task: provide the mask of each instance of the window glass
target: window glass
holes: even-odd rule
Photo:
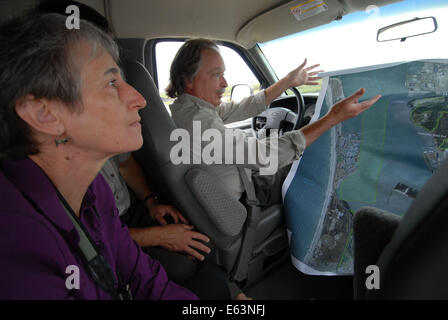
[[[444,0],[423,1],[419,0],[404,0],[384,7],[366,6],[365,10],[347,15],[340,20],[325,25],[261,44],[260,47],[280,79],[302,62],[304,58],[308,58],[308,66],[319,62],[325,71],[332,71],[393,62],[410,61],[420,59],[448,59],[445,40],[448,35],[448,3]],[[420,36],[409,38],[404,41],[377,42],[377,33],[378,29],[398,22],[412,19],[416,17],[427,17],[432,16],[436,18],[438,23],[438,28],[436,32]],[[300,86],[301,93],[319,92],[320,86]]]

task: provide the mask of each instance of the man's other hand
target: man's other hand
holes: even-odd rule
[[[155,220],[162,225],[167,225],[168,222],[166,221],[165,216],[171,216],[175,224],[180,223],[189,224],[185,217],[182,216],[182,215],[177,209],[170,205],[158,204],[153,204],[151,205],[147,205],[147,207],[151,217]]]
[[[159,227],[153,227],[159,229],[159,245],[169,250],[179,252],[184,252],[201,261],[204,261],[204,255],[198,252],[199,250],[208,254],[212,250],[202,243],[203,242],[208,243],[210,239],[206,236],[198,232],[192,230],[194,226],[183,224],[170,224]]]

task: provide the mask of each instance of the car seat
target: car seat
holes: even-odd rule
[[[207,166],[188,164],[173,165],[170,158],[170,150],[178,141],[170,141],[170,134],[176,127],[160,97],[159,92],[150,74],[140,62],[131,59],[123,61],[122,65],[127,81],[144,96],[148,105],[140,111],[143,138],[144,142],[142,148],[133,154],[142,167],[145,174],[162,198],[167,199],[180,210],[195,228],[211,238],[214,248],[211,258],[225,269],[228,274],[243,287],[254,282],[275,265],[288,256],[288,245],[284,218],[281,205],[276,205],[262,210],[254,204],[246,206],[231,197],[227,191],[212,174],[207,171]]]
[[[448,268],[448,161],[445,161],[428,181],[419,193],[414,201],[402,218],[387,212],[373,208],[362,208],[354,215],[354,299],[448,299],[448,281],[446,275]],[[377,265],[379,272],[379,288],[366,289],[366,280],[369,275],[365,272],[368,265]]]

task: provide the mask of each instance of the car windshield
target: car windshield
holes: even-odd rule
[[[259,45],[268,60],[279,78],[281,78],[307,58],[309,65],[320,63],[323,70],[332,71],[386,63],[417,60],[422,59],[448,59],[448,50],[446,50],[446,40],[448,36],[448,3],[444,0],[423,1],[419,0],[407,0],[382,7],[369,6],[363,11],[344,16],[340,21],[334,21],[330,24],[264,43]],[[422,18],[431,16],[437,19],[438,29],[433,33],[407,38],[405,42],[400,40],[381,42],[377,42],[377,33],[380,28],[396,23],[418,17]],[[301,93],[319,92],[320,86],[306,87],[301,87]]]

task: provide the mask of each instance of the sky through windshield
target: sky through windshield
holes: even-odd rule
[[[392,62],[407,61],[421,59],[448,59],[448,53],[444,39],[448,39],[448,1],[440,0],[427,1],[417,0],[408,0],[379,8],[370,6],[363,11],[345,16],[341,21],[336,21],[324,26],[268,42],[259,45],[280,79],[302,62],[304,58],[308,58],[308,64],[320,63],[322,68],[326,71],[331,71]],[[407,39],[405,42],[395,41],[379,43],[376,40],[376,35],[379,28],[401,21],[418,17],[435,16],[438,22],[438,29],[435,33]]]

